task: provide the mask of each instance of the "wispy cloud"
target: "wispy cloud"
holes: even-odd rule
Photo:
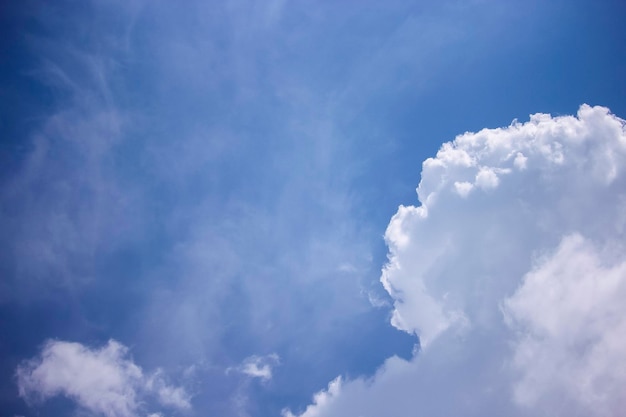
[[[377,267],[372,264],[370,237],[380,238],[354,217],[359,201],[349,193],[353,167],[345,162],[351,145],[338,129],[326,95],[312,87],[322,81],[323,72],[299,73],[296,69],[318,59],[302,49],[313,40],[295,23],[304,14],[309,28],[333,16],[279,1],[266,6],[191,3],[185,8],[174,10],[163,2],[135,5],[95,2],[66,14],[61,6],[50,5],[34,18],[50,36],[31,36],[28,47],[38,57],[30,73],[37,85],[52,95],[53,109],[37,116],[41,122],[24,142],[31,145],[18,169],[10,174],[2,193],[3,204],[13,211],[0,219],[8,232],[1,239],[15,274],[7,286],[31,305],[42,299],[70,299],[64,308],[82,312],[81,323],[89,330],[80,337],[108,337],[115,326],[127,329],[120,339],[136,347],[134,353],[166,368],[202,362],[238,363],[253,352],[287,350],[286,357],[308,356],[332,347],[319,339],[308,343],[313,332],[331,336],[340,330],[335,321],[354,320],[371,306],[359,292],[363,282],[376,281]],[[107,311],[113,298],[134,318],[122,323]],[[263,378],[273,364],[269,362],[247,370]],[[254,340],[248,351],[241,339]],[[349,270],[337,271],[338,265],[353,265]],[[284,34],[293,30],[295,45]],[[162,393],[176,403],[176,393]]]

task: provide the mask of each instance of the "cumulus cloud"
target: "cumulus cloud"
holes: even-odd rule
[[[127,358],[128,348],[111,339],[104,347],[91,349],[79,343],[51,340],[45,343],[39,356],[22,363],[16,371],[19,395],[31,404],[60,395],[72,399],[78,406],[95,414],[110,417],[125,417],[142,415],[141,403],[151,395],[156,396],[157,401],[163,405],[185,410],[191,407],[189,394],[181,387],[175,387],[167,384],[161,371],[148,376],[132,360]]]
[[[443,145],[435,157],[425,161],[418,190],[419,206],[401,206],[391,220],[385,236],[390,251],[380,279],[394,301],[392,325],[419,337],[421,348],[411,360],[390,357],[373,377],[331,382],[299,416],[404,416],[408,414],[439,415],[535,415],[541,410],[551,415],[578,415],[615,416],[623,409],[626,386],[626,349],[623,336],[626,329],[626,259],[624,248],[626,217],[626,123],[605,108],[582,105],[576,116],[553,117],[544,113],[532,115],[529,122],[460,135],[454,141]]]

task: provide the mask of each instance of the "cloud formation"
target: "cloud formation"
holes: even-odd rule
[[[526,124],[515,121],[508,127],[464,134],[443,145],[435,157],[425,160],[417,193],[421,206],[401,206],[390,222],[385,236],[389,249],[388,261],[380,280],[394,300],[392,325],[419,337],[421,349],[409,362],[395,357],[388,359],[373,377],[333,381],[300,416],[403,416],[420,412],[424,415],[535,415],[540,409],[551,415],[615,416],[623,409],[626,386],[626,352],[622,336],[626,327],[626,308],[622,301],[626,295],[626,258],[624,249],[626,218],[626,122],[610,113],[607,108],[582,105],[576,116],[553,117],[546,114],[534,114]]]
[[[167,384],[160,370],[151,375],[145,375],[140,367],[127,357],[128,349],[118,342],[111,340],[101,348],[91,349],[79,343],[50,340],[45,343],[39,356],[23,363],[17,369],[17,379],[20,396],[30,402],[44,401],[59,395],[72,399],[80,407],[90,412],[108,417],[128,417],[142,415],[142,403],[152,394],[161,405],[183,410],[191,408],[190,395],[181,387],[177,387]]]

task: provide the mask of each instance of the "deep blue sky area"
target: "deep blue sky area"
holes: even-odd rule
[[[278,416],[283,408],[302,411],[313,395],[337,376],[371,375],[391,355],[410,358],[417,339],[390,326],[391,301],[378,280],[388,252],[382,235],[399,204],[418,204],[416,193],[422,162],[459,133],[509,125],[534,113],[575,114],[582,103],[606,106],[619,117],[626,117],[626,3],[584,0],[515,1],[255,2],[50,1],[1,2],[0,13],[0,417],[61,416],[92,412],[70,395],[26,400],[18,395],[17,366],[38,355],[46,340],[69,341],[96,349],[112,338],[130,349],[128,355],[147,374],[160,368],[171,384],[184,385],[191,396],[191,409],[163,411],[163,415]],[[269,381],[237,371],[246,358],[277,356]],[[137,415],[156,413],[154,398],[145,400]]]

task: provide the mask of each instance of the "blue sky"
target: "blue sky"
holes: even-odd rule
[[[354,405],[369,397],[385,405],[401,374],[450,375],[423,389],[434,405],[419,406],[436,416],[446,389],[463,388],[471,373],[508,364],[522,373],[500,396],[487,396],[475,408],[521,415],[552,401],[531,396],[528,381],[542,381],[560,398],[588,398],[558,381],[522,371],[535,369],[519,353],[531,351],[547,361],[562,348],[558,338],[541,338],[548,351],[519,343],[511,352],[498,345],[498,364],[476,359],[481,349],[520,333],[535,334],[537,322],[527,308],[544,276],[556,277],[560,256],[585,253],[582,270],[603,272],[580,277],[616,276],[613,292],[621,295],[621,257],[604,259],[625,241],[619,213],[626,196],[620,117],[626,117],[626,50],[625,7],[620,1],[497,1],[229,2],[94,1],[27,2],[1,5],[0,124],[1,237],[0,266],[0,415],[209,416],[366,415]],[[440,147],[465,133],[500,127],[495,133],[471,134],[452,145],[477,164],[471,178],[457,154]],[[595,303],[609,307],[580,311],[581,319],[614,316],[620,312],[600,291]],[[603,404],[573,402],[561,410],[591,408],[594,415],[611,415],[614,404],[609,397]],[[410,404],[396,399],[386,412],[390,415],[416,415]],[[508,148],[510,166],[494,159],[499,151],[483,135]],[[616,389],[624,386],[626,372],[608,375],[596,371]],[[499,266],[493,253],[525,260]],[[458,202],[441,191],[448,181],[456,187]],[[608,331],[598,328],[598,346],[603,347]],[[420,205],[433,213],[420,224]],[[500,308],[486,311],[475,306],[492,302]],[[488,280],[485,276],[510,276],[516,280]],[[410,376],[408,386],[423,387],[423,383]],[[573,295],[576,291],[565,284],[556,288]],[[489,302],[467,294],[490,294]],[[450,347],[467,342],[466,352]],[[597,375],[592,365],[579,371]],[[467,269],[447,268],[448,261]],[[436,368],[443,361],[459,365]]]

